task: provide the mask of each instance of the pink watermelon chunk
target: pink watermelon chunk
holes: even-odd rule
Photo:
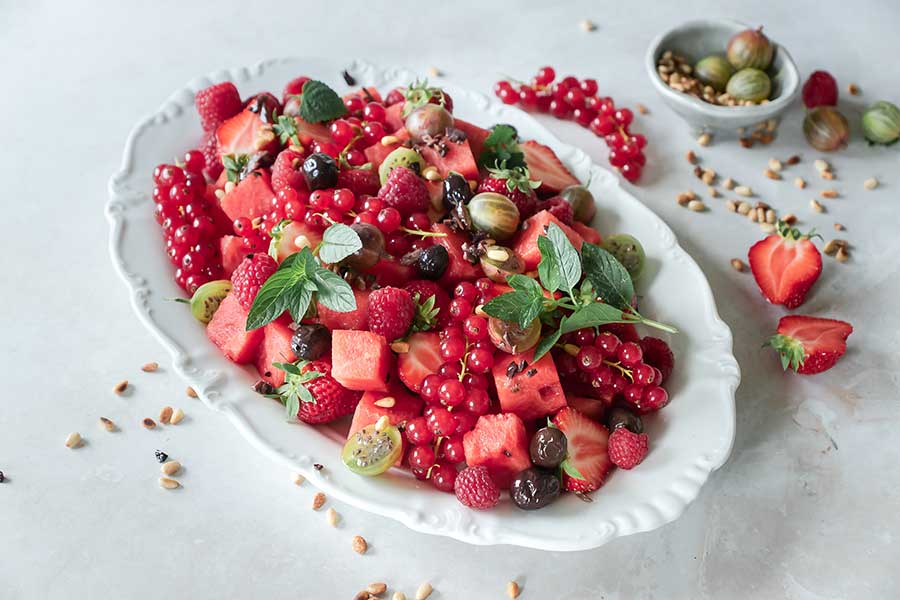
[[[405,127],[405,119],[402,114],[403,109],[406,103],[405,100],[392,105],[386,108],[386,115],[385,122],[392,131],[396,131]]]
[[[416,268],[410,265],[404,265],[392,258],[383,258],[364,273],[374,276],[377,283],[383,287],[389,286],[402,287],[411,280],[416,278]]]
[[[575,230],[560,221],[548,211],[543,210],[529,218],[522,224],[522,230],[513,241],[512,248],[524,261],[526,272],[535,269],[540,261],[541,257],[536,238],[546,233],[546,228],[550,223],[554,223],[560,227],[577,250],[579,251],[584,240]]]
[[[554,413],[567,404],[565,394],[559,380],[559,376],[551,355],[547,353],[536,362],[532,362],[534,350],[515,355],[498,353],[495,358],[493,374],[502,412],[513,412],[525,421],[535,420]],[[521,364],[523,360],[527,363],[525,368],[512,377],[507,377],[507,370],[511,362]]]
[[[270,175],[265,171],[255,171],[244,179],[230,192],[221,199],[221,207],[231,221],[241,217],[245,217],[251,220],[264,215],[271,211],[271,202],[274,195],[270,183]]]
[[[528,440],[524,423],[517,415],[510,413],[482,415],[473,430],[465,434],[463,439],[466,462],[469,466],[483,466],[487,468],[497,485],[502,488],[508,488],[516,473],[531,466],[528,448]]]
[[[319,322],[330,330],[364,330],[367,328],[368,314],[368,301],[371,290],[353,290],[357,307],[355,311],[345,312],[340,312],[332,310],[317,302],[317,310]]]
[[[261,378],[275,387],[281,386],[285,380],[285,375],[284,371],[274,366],[273,363],[293,363],[297,358],[291,349],[291,340],[293,333],[285,321],[277,320],[266,325],[263,329],[264,334],[262,343],[260,344],[256,359],[256,366]]]
[[[387,416],[391,424],[396,426],[404,423],[420,415],[423,409],[423,402],[420,397],[411,394],[402,387],[394,385],[390,391],[368,391],[363,394],[354,414],[348,435],[348,438],[358,431],[367,426],[375,424],[381,416]],[[394,398],[394,405],[390,407],[376,406],[375,402],[388,397]]]
[[[352,390],[367,391],[387,391],[389,387],[389,375],[393,366],[394,356],[383,336],[367,331],[345,330],[333,330],[332,335],[332,376],[345,387]]]
[[[583,241],[596,245],[602,244],[602,237],[597,230],[583,223],[577,221],[570,227],[583,238]]]
[[[491,132],[488,130],[457,118],[454,118],[454,126],[465,133],[468,141],[471,152],[476,162],[479,160],[484,148],[484,142]]]
[[[444,146],[446,153],[442,155],[434,148],[427,146],[420,147],[419,152],[427,163],[436,167],[442,178],[446,178],[451,171],[459,173],[469,180],[478,179],[479,175],[477,164],[467,140],[460,142],[454,142],[447,140]]]
[[[230,235],[224,235],[220,240],[220,251],[222,258],[224,274],[224,278],[230,278],[232,273],[243,260],[247,253],[243,245],[242,239],[238,236]]]
[[[392,151],[401,146],[404,142],[408,140],[410,136],[405,128],[401,128],[391,134],[398,138],[398,142],[384,146],[380,142],[366,148],[364,151],[368,162],[372,163],[373,167],[376,171],[383,161]]]
[[[263,327],[250,331],[245,330],[246,320],[249,312],[242,307],[234,295],[228,295],[221,303],[207,327],[207,336],[229,360],[239,364],[249,363],[254,359],[257,350],[264,336]]]
[[[434,237],[435,243],[442,245],[447,249],[450,258],[449,265],[440,281],[441,285],[445,287],[454,285],[462,281],[473,280],[483,276],[483,271],[479,264],[473,265],[465,259],[462,249],[462,244],[466,242],[466,238],[442,223],[436,223],[432,225],[432,231],[447,234],[443,237]]]
[[[600,399],[582,396],[577,396],[571,395],[567,397],[568,405],[588,417],[598,422],[602,422],[608,406],[607,403]]]

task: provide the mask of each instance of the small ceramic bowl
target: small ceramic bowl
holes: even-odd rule
[[[790,55],[784,47],[777,44],[773,62],[768,71],[772,82],[772,94],[769,103],[751,106],[721,106],[708,103],[688,94],[673,89],[657,74],[657,64],[661,55],[668,50],[683,56],[693,64],[700,59],[711,54],[724,54],[729,40],[734,34],[749,28],[745,24],[729,20],[698,20],[688,22],[665,32],[655,38],[648,49],[645,63],[647,74],[654,87],[669,107],[685,119],[695,132],[732,132],[776,118],[785,111],[801,91],[799,73]]]

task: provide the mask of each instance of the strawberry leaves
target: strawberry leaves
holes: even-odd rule
[[[323,376],[321,372],[310,370],[304,372],[302,369],[309,361],[301,361],[297,363],[273,363],[273,366],[285,371],[285,383],[276,390],[277,393],[269,396],[280,400],[284,404],[288,419],[292,421],[296,419],[302,402],[316,403],[316,399],[305,385],[309,382]]]
[[[293,146],[302,146],[294,118],[286,115],[280,115],[273,126],[273,130],[278,136],[281,143],[286,145],[289,141]]]
[[[778,352],[783,370],[790,368],[796,372],[803,366],[806,358],[806,351],[802,343],[788,336],[781,334],[774,334],[766,343]]]

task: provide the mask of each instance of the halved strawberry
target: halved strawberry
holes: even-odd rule
[[[246,109],[226,121],[218,128],[216,134],[219,155],[251,155],[261,151],[277,148],[277,141],[271,125],[264,123],[255,112]]]
[[[800,374],[815,374],[830,369],[846,351],[846,339],[853,331],[853,327],[848,323],[838,320],[797,315],[783,317],[779,322],[776,334],[769,339],[767,343],[780,353],[782,365],[785,370],[790,367]]]
[[[428,375],[436,373],[444,361],[439,352],[440,338],[439,333],[421,332],[411,334],[408,339],[409,347],[408,352],[398,354],[397,363],[399,377],[405,386],[415,392],[419,392],[423,381]]]
[[[802,304],[808,291],[818,278],[822,270],[822,261],[820,252],[810,240],[808,235],[801,234],[796,228],[792,228],[779,220],[777,232],[756,243],[750,248],[748,257],[752,273],[763,295],[773,304],[782,304],[791,310]]]
[[[596,490],[603,484],[612,464],[609,458],[607,449],[609,433],[605,427],[571,407],[567,407],[560,410],[553,419],[554,424],[565,433],[568,444],[568,455],[563,464],[563,486],[567,491],[590,492]]]
[[[579,180],[563,165],[552,149],[533,140],[529,140],[519,145],[525,156],[525,160],[532,180],[539,180],[541,184],[537,191],[544,197],[557,194],[566,187],[580,184]]]

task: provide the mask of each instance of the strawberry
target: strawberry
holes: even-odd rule
[[[524,155],[531,177],[541,183],[538,192],[544,197],[557,194],[567,186],[581,184],[578,180],[561,162],[552,149],[533,140],[529,140],[519,145]]]
[[[838,320],[797,315],[783,317],[779,322],[776,333],[767,342],[780,354],[782,366],[785,370],[789,367],[801,374],[816,374],[830,369],[846,351],[846,339],[853,331],[853,327],[848,323]]]
[[[315,424],[326,423],[353,413],[363,393],[346,389],[331,376],[331,363],[323,358],[315,361],[296,364],[275,363],[275,367],[282,368],[286,373],[285,383],[277,389],[277,395],[285,405],[290,419],[296,418],[306,423]]]
[[[286,149],[279,153],[271,169],[271,184],[273,189],[276,193],[281,190],[289,187],[299,191],[307,189],[306,181],[303,174],[302,167],[304,160],[303,155],[290,149]]]
[[[368,331],[381,335],[389,342],[406,336],[416,315],[416,306],[410,293],[403,289],[388,286],[373,291],[369,296],[368,317]]]
[[[373,196],[377,195],[380,188],[380,180],[376,169],[341,169],[338,176],[337,188],[345,188],[351,190],[358,199],[363,195],[368,195]]]
[[[444,361],[439,352],[440,338],[438,333],[417,332],[409,336],[408,340],[409,346],[408,351],[398,355],[397,361],[398,375],[406,387],[415,392],[420,392],[423,380],[429,375],[436,373]]]
[[[498,168],[489,168],[487,176],[482,179],[477,188],[477,193],[488,192],[494,192],[507,197],[515,204],[519,211],[522,221],[534,214],[537,202],[537,198],[534,189],[541,183],[530,180],[529,171],[522,167],[506,169],[502,163]]]
[[[802,304],[808,291],[821,274],[822,266],[821,253],[810,240],[810,235],[803,235],[796,228],[792,228],[779,220],[777,232],[754,244],[749,251],[749,263],[755,279],[764,296],[773,304],[782,304],[791,310]]]
[[[568,454],[562,465],[563,489],[575,492],[590,492],[596,490],[603,484],[612,464],[607,451],[609,435],[607,428],[569,406],[559,410],[552,422],[567,436]]]
[[[621,469],[629,470],[640,464],[648,452],[648,436],[644,433],[635,433],[624,427],[619,427],[609,436],[608,445],[609,456],[612,463]]]
[[[216,131],[216,135],[220,156],[231,155],[252,155],[259,152],[277,148],[277,141],[271,125],[264,123],[256,113],[250,110],[243,110],[238,114],[224,122]]]
[[[238,90],[232,82],[223,82],[198,91],[195,97],[195,105],[199,114],[202,128],[206,132],[213,131],[226,120],[241,112],[242,104]]]
[[[411,281],[403,287],[415,298],[419,294],[418,301],[420,304],[430,298],[434,297],[434,308],[438,309],[438,312],[434,319],[434,329],[442,329],[446,326],[450,319],[449,309],[450,299],[446,292],[434,281],[420,279]]]

